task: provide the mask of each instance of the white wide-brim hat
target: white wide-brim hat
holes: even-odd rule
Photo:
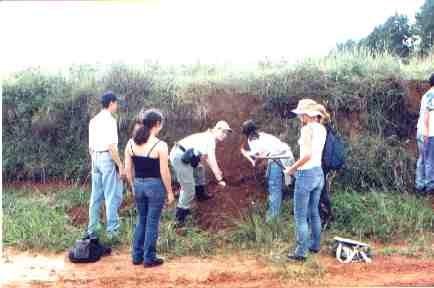
[[[296,114],[299,115],[305,114],[311,117],[320,116],[322,116],[322,114],[318,109],[318,103],[315,101],[311,99],[303,99],[299,101],[297,106],[295,110],[290,111]]]

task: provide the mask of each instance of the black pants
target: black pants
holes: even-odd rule
[[[323,224],[329,221],[332,216],[332,210],[330,198],[328,189],[327,180],[327,176],[330,171],[326,169],[323,168],[324,176],[324,186],[322,191],[321,192],[320,200],[319,204],[319,208],[321,220],[322,225]]]

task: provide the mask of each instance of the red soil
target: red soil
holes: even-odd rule
[[[429,84],[428,82],[416,81],[408,81],[403,84],[404,87],[407,87],[407,96],[406,101],[407,107],[411,113],[419,113],[420,105],[420,101],[422,97],[427,90],[429,90]]]
[[[218,90],[214,95],[205,97],[205,101],[208,122],[210,127],[220,120],[226,120],[234,131],[222,142],[217,144],[217,149],[216,153],[218,162],[227,181],[227,186],[223,188],[213,183],[214,179],[211,173],[208,173],[210,184],[207,191],[215,196],[213,199],[205,202],[199,203],[198,208],[199,225],[203,228],[214,230],[225,227],[235,220],[240,218],[247,209],[251,207],[252,201],[265,197],[265,190],[263,184],[264,173],[263,169],[258,169],[257,174],[248,161],[243,158],[240,151],[242,141],[241,126],[244,121],[250,118],[254,118],[256,113],[261,107],[261,100],[254,96],[243,94],[235,95],[229,94]]]
[[[63,254],[37,255],[7,250],[2,262],[2,287],[153,287],[270,287],[287,287],[338,286],[342,287],[357,286],[434,286],[434,259],[428,260],[395,256],[380,256],[375,258],[372,264],[355,263],[351,264],[340,264],[332,257],[325,255],[315,256],[315,260],[320,266],[319,270],[309,270],[309,264],[298,264],[290,263],[278,265],[273,265],[265,261],[251,256],[235,255],[216,256],[204,259],[200,258],[184,257],[173,259],[168,259],[164,265],[155,268],[145,269],[141,266],[133,266],[128,251],[116,251],[111,255],[94,264],[73,264],[68,262]],[[284,277],[281,269],[289,270],[288,276]]]

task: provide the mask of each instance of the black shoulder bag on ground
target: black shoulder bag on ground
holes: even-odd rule
[[[72,263],[90,263],[97,262],[103,256],[111,254],[111,248],[104,245],[99,242],[98,238],[85,238],[83,239],[76,240],[74,247],[69,250],[68,257]]]

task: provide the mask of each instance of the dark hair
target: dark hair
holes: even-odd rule
[[[248,120],[246,120],[242,125],[242,133],[249,139],[254,139],[259,137],[259,135],[257,131],[257,127],[254,121],[250,119]]]
[[[116,102],[118,99],[116,95],[111,91],[106,91],[101,97],[101,103],[103,108],[108,108],[109,104],[112,102]]]
[[[432,74],[431,75],[429,79],[430,86],[433,87],[434,85],[434,73]]]
[[[138,145],[141,145],[147,142],[150,136],[150,130],[154,127],[159,123],[161,123],[162,124],[164,119],[162,114],[159,110],[155,109],[149,109],[144,112],[142,122],[141,121],[142,126],[137,129],[134,133],[133,137],[133,141]]]

